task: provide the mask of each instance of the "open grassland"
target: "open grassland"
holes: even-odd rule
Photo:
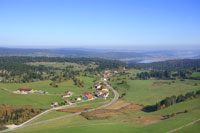
[[[187,80],[183,81],[177,80],[174,81],[170,80],[127,80],[127,85],[121,84],[121,80],[114,80],[114,82],[112,82],[112,86],[116,88],[120,94],[125,93],[125,95],[123,98],[128,100],[136,104],[149,105],[156,104],[154,103],[158,102],[168,96],[184,94],[188,92],[195,91],[200,89],[200,87],[195,85],[195,83],[196,83],[200,84],[200,81],[196,80]]]
[[[51,81],[50,80],[44,81],[35,82],[27,83],[0,83],[0,104],[22,105],[28,105],[39,108],[50,107],[50,104],[55,101],[60,102],[61,102],[64,100],[61,98],[61,94],[63,94],[67,91],[70,91],[74,93],[74,95],[79,95],[86,91],[95,91],[89,88],[94,85],[93,81],[94,79],[90,77],[83,77],[85,76],[81,77],[84,83],[84,87],[79,87],[75,86],[73,81],[71,80],[66,81],[59,83],[58,82],[58,87],[56,88],[49,85]],[[16,94],[12,93],[12,91],[16,91],[19,88],[29,88],[35,90],[41,90],[46,91],[50,94],[41,95],[43,94]],[[5,88],[9,90],[9,91],[4,90],[1,88]]]
[[[33,121],[31,123],[37,122],[45,120],[50,119],[61,116],[66,115],[71,113],[66,112],[52,111],[53,112],[49,112],[49,113],[44,115]]]
[[[49,85],[52,81],[48,80],[44,81],[33,82],[27,83],[0,83],[0,87],[3,87],[8,89],[12,91],[16,91],[19,88],[29,88],[35,90],[41,90],[46,91],[51,94],[62,94],[66,92],[67,91],[71,91],[75,93],[75,94],[79,94],[85,91],[89,91],[89,88],[94,85],[93,81],[94,79],[95,78],[82,76],[78,78],[80,78],[82,79],[84,83],[84,87],[79,87],[75,86],[73,81],[72,80],[64,81],[60,83],[56,83],[58,84],[58,87],[53,87]]]
[[[5,91],[0,89],[0,104],[4,104],[17,105],[28,105],[32,107],[41,108],[42,108],[50,107],[50,104],[55,101],[59,102],[63,101],[60,96],[52,95],[42,95],[38,94],[30,95],[32,94],[28,95],[16,94]]]
[[[147,113],[140,111],[136,113],[136,112],[126,115],[115,118],[100,120],[88,120],[83,117],[79,115],[68,118],[64,118],[40,124],[41,125],[36,125],[28,127],[14,131],[12,132],[34,132],[41,132],[45,133],[54,132],[70,132],[75,133],[79,132],[84,133],[92,133],[95,131],[96,133],[100,133],[104,132],[107,133],[114,132],[119,133],[124,132],[122,133],[138,132],[142,133],[149,132],[158,132],[158,133],[162,132],[166,132],[174,129],[184,125],[200,118],[200,108],[199,101],[200,103],[200,98],[196,98],[196,99],[186,101],[181,103],[175,104],[169,107],[162,110],[156,111],[158,112]],[[155,122],[149,122],[149,124],[146,124],[143,119],[142,119],[138,121],[133,121],[125,122],[124,120],[135,118],[142,118],[143,116],[147,116],[151,117],[157,115],[163,115],[170,114],[173,113],[177,113],[174,117],[169,118],[169,119],[162,120],[158,120]],[[195,128],[191,128],[189,127],[184,130],[195,133],[198,132],[199,127],[195,125],[194,124]],[[177,112],[183,112],[185,108],[186,109],[190,110],[189,111],[188,113],[179,113]]]
[[[199,133],[200,129],[200,122],[198,122],[190,126],[182,128],[182,129],[177,131],[176,133],[190,133],[188,132],[193,133]]]

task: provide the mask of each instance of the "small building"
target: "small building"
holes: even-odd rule
[[[118,74],[118,71],[114,71],[115,74]]]
[[[101,89],[103,90],[101,91],[105,92],[109,92],[108,88],[106,87],[105,87]]]
[[[112,73],[108,73],[104,74],[104,77],[108,77],[112,76]]]
[[[101,84],[99,83],[98,82],[95,86],[96,90],[97,89],[101,88]]]
[[[77,101],[79,101],[83,100],[79,97],[74,99]]]
[[[55,107],[58,106],[58,102],[53,102],[51,105],[51,107]]]
[[[83,100],[88,100],[93,99],[93,95],[88,92],[84,92],[86,93],[83,93],[83,95],[80,95],[85,99]]]
[[[72,103],[70,99],[66,99],[65,102],[66,103],[70,104],[71,106]]]
[[[33,89],[27,89],[19,88],[18,90],[17,88],[17,93],[25,94],[29,94],[34,93]]]
[[[103,78],[104,81],[107,81],[109,79],[107,78]]]
[[[109,95],[109,93],[105,93],[101,94],[98,98],[102,98],[102,99],[106,100]]]
[[[63,98],[67,97],[71,97],[71,95],[69,94],[63,94],[62,97]]]
[[[73,93],[69,91],[68,91],[66,91],[66,94],[70,94],[72,97]]]
[[[99,96],[103,93],[102,92],[101,90],[98,90],[93,94],[98,97]]]

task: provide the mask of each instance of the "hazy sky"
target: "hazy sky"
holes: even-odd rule
[[[193,45],[200,46],[200,0],[0,0],[0,47],[33,47],[35,48],[60,47],[123,47],[127,46],[131,47],[144,45],[164,46],[162,45],[173,46],[180,46]]]

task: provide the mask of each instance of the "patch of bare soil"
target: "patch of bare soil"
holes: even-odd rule
[[[82,113],[81,115],[87,119],[92,120],[96,120],[100,119],[99,120],[112,118],[128,114],[134,112],[139,111],[143,109],[143,106],[133,104],[124,100],[119,100],[119,101],[108,107],[104,109],[101,109],[90,112]]]
[[[108,109],[112,109],[116,110],[131,104],[131,103],[125,100],[118,100],[118,101],[107,107],[105,108]]]
[[[169,85],[172,83],[170,82],[153,82],[152,86],[156,86]]]
[[[154,115],[150,116],[144,116],[127,119],[121,121],[126,122],[132,122],[146,124],[146,125],[154,123],[160,120],[164,119],[164,116],[160,115]]]

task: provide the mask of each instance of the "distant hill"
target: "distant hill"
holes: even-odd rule
[[[106,52],[99,50],[92,50],[68,49],[23,49],[5,48],[0,48],[0,56],[39,56],[56,57],[95,57],[109,59],[119,59],[130,58],[139,57],[143,57],[146,55],[144,54],[133,52]]]
[[[197,51],[176,51],[170,50],[172,51],[167,50],[157,51],[141,51],[137,52],[133,51],[130,52],[128,49],[127,51],[116,49],[97,49],[77,48],[73,48],[53,49],[31,49],[13,48],[0,48],[0,56],[31,56],[35,57],[39,56],[52,57],[91,57],[96,58],[96,57],[100,58],[109,59],[120,60],[129,63],[139,62],[145,60],[152,60],[159,61],[163,60],[182,59],[187,58],[191,59],[200,58],[200,51],[196,50]]]

